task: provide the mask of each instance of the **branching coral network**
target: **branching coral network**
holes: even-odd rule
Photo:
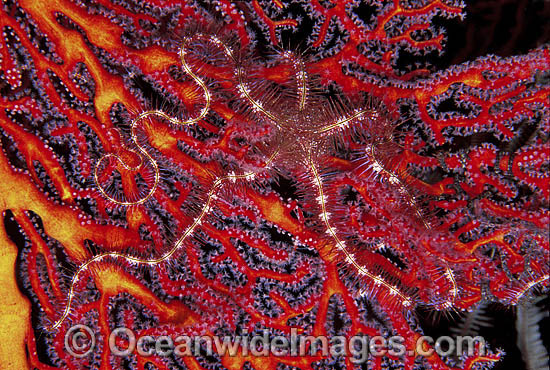
[[[395,163],[386,158],[382,160],[381,145],[390,144],[393,137],[393,124],[381,105],[370,100],[362,106],[350,108],[353,104],[320,99],[313,91],[312,81],[302,57],[288,51],[279,52],[277,59],[293,67],[294,96],[284,103],[284,109],[276,108],[281,103],[271,96],[275,94],[260,84],[251,86],[246,80],[246,69],[235,47],[215,35],[198,33],[183,37],[179,53],[182,68],[202,90],[204,102],[200,112],[196,117],[184,120],[173,117],[161,110],[147,110],[138,115],[131,123],[130,140],[135,149],[124,148],[140,157],[139,165],[132,166],[117,154],[109,153],[100,158],[94,169],[94,179],[98,190],[108,200],[118,206],[127,207],[146,203],[158,187],[160,172],[158,163],[139,140],[138,127],[149,118],[161,118],[176,126],[192,125],[205,118],[210,108],[213,93],[186,59],[193,45],[213,46],[221,51],[233,67],[236,90],[247,108],[264,118],[270,127],[270,132],[260,151],[265,157],[264,163],[258,169],[223,175],[215,178],[199,213],[167,252],[156,258],[144,258],[116,252],[100,253],[81,265],[73,276],[62,316],[48,328],[54,330],[60,327],[69,314],[77,283],[82,272],[96,262],[121,259],[136,265],[155,265],[169,260],[193,234],[210,212],[218,191],[224,183],[240,180],[254,180],[260,173],[271,170],[281,172],[303,166],[305,182],[310,184],[311,193],[316,194],[317,212],[327,234],[347,268],[359,283],[358,294],[372,294],[374,289],[396,300],[401,308],[412,309],[419,301],[418,297],[404,290],[387,278],[384,271],[376,272],[363,264],[354,252],[339,235],[341,231],[331,224],[330,195],[326,190],[324,177],[331,177],[320,173],[320,167],[331,147],[337,147],[350,137],[362,139],[366,142],[356,163],[359,173],[370,172],[377,180],[389,183],[411,208],[419,223],[429,230],[431,226],[419,206],[402,173],[394,172]],[[145,194],[140,194],[134,199],[126,199],[124,194],[117,194],[102,185],[102,173],[113,167],[113,161],[127,171],[138,171],[148,163],[153,169],[153,182]],[[435,305],[438,309],[451,308],[458,294],[458,289],[453,271],[444,261],[442,273],[451,287],[445,300]]]
[[[1,258],[5,279],[12,282],[2,304],[21,319],[3,332],[13,346],[0,350],[0,368],[18,358],[16,368],[132,368],[323,369],[368,367],[374,369],[485,369],[502,359],[502,367],[514,367],[514,345],[503,332],[509,325],[485,328],[479,333],[490,342],[487,354],[425,356],[415,350],[414,339],[453,326],[456,318],[483,306],[497,322],[513,322],[514,311],[494,308],[528,305],[530,299],[549,287],[549,209],[550,189],[548,159],[550,50],[537,39],[524,34],[544,27],[530,6],[490,3],[494,19],[484,17],[488,5],[472,6],[459,0],[361,1],[292,0],[144,2],[6,0],[2,5],[0,52],[0,183],[3,220],[2,245],[12,258]],[[142,356],[136,352],[123,359],[107,349],[105,340],[116,326],[129,328],[138,336],[191,335],[229,335],[232,345],[244,332],[348,338],[398,335],[407,339],[403,356],[368,356],[360,366],[348,355],[267,356],[203,356],[204,351],[188,356]],[[67,334],[73,324],[88,326],[97,339],[94,351],[77,359],[67,349]],[[512,34],[506,47],[475,42],[479,29]],[[500,15],[509,14],[517,27],[507,28]]]

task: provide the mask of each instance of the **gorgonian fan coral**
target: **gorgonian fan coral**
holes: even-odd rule
[[[471,310],[481,302],[521,303],[536,290],[548,287],[549,217],[549,49],[545,44],[523,56],[505,58],[489,56],[438,71],[446,40],[444,21],[464,16],[464,5],[459,1],[287,1],[241,2],[60,2],[3,1],[0,87],[4,109],[0,112],[4,245],[18,249],[15,270],[20,288],[32,305],[23,332],[26,351],[17,363],[31,368],[234,369],[330,369],[339,368],[470,369],[489,368],[503,356],[496,348],[463,356],[425,355],[415,343],[425,332],[416,314],[420,309],[448,312]],[[351,338],[361,335],[404,338],[405,354],[370,355],[361,362],[342,354],[249,356],[240,350],[233,355],[207,355],[204,348],[188,356],[134,353],[118,357],[109,346],[110,332],[121,327],[131,328],[137,338],[182,335],[237,336],[269,333]],[[95,347],[82,357],[67,352],[67,333],[75,324],[86,325],[96,337]]]

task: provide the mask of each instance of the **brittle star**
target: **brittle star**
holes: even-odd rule
[[[331,119],[323,121],[318,118],[328,111],[323,106],[311,101],[309,91],[309,77],[303,60],[294,53],[286,51],[279,54],[282,58],[291,63],[295,71],[297,90],[297,109],[285,107],[285,111],[270,110],[266,103],[256,98],[244,76],[245,71],[232,48],[216,36],[197,33],[184,39],[178,53],[183,70],[191,77],[204,93],[204,106],[196,117],[186,120],[180,120],[171,116],[160,110],[148,110],[138,115],[131,123],[131,140],[137,149],[124,148],[140,156],[141,162],[136,166],[128,165],[121,157],[112,153],[104,155],[98,162],[94,170],[94,180],[99,191],[105,198],[119,206],[131,206],[146,203],[156,191],[160,179],[159,168],[155,160],[139,142],[136,131],[142,120],[151,117],[159,117],[177,126],[194,124],[205,118],[210,109],[212,95],[205,83],[191,68],[186,60],[189,44],[199,41],[209,43],[220,49],[228,60],[233,63],[237,91],[251,110],[264,117],[276,132],[277,142],[260,169],[239,174],[232,173],[216,178],[207,194],[206,200],[198,215],[174,243],[170,249],[158,258],[147,259],[116,252],[106,252],[95,256],[80,266],[72,278],[65,308],[61,316],[49,329],[54,330],[60,327],[69,314],[77,283],[81,273],[94,263],[106,259],[122,259],[132,263],[147,265],[156,265],[170,259],[184,244],[209,213],[212,208],[212,203],[217,197],[216,193],[226,181],[253,180],[259,172],[279,164],[284,165],[282,158],[293,156],[296,164],[307,169],[317,195],[316,199],[320,210],[320,217],[328,234],[344,257],[347,264],[353,268],[359,276],[371,280],[375,286],[379,286],[398,299],[404,308],[412,308],[415,300],[387,281],[381,276],[370,271],[359,263],[353,253],[348,250],[344,241],[337,235],[337,231],[331,224],[323,182],[317,163],[322,148],[338,134],[352,125],[361,121],[376,120],[379,114],[378,110],[371,107],[350,110],[346,112],[326,114]],[[125,170],[138,171],[146,159],[151,165],[154,172],[154,182],[147,194],[136,200],[120,200],[111,195],[100,183],[99,174],[102,163],[111,158],[120,163]],[[410,195],[398,176],[385,167],[376,157],[376,142],[365,148],[365,158],[371,162],[370,166],[378,175],[387,177],[389,182],[396,187],[407,199],[408,203],[415,207],[414,197]],[[450,307],[457,295],[458,288],[452,271],[446,263],[445,275],[452,285],[450,293],[451,297],[445,305]],[[429,228],[428,224],[423,221],[424,225]]]

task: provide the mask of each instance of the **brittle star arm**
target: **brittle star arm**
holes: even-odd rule
[[[372,280],[377,285],[381,285],[392,295],[398,296],[403,306],[408,307],[412,306],[413,300],[405,294],[399,291],[398,288],[385,281],[382,277],[372,273],[357,262],[353,254],[348,251],[345,244],[338,236],[335,229],[331,226],[327,209],[326,202],[327,200],[323,190],[323,183],[311,155],[311,151],[308,152],[308,164],[313,177],[313,180],[317,188],[318,196],[317,200],[321,210],[321,218],[325,224],[327,231],[326,231],[334,240],[338,249],[345,255],[346,262],[355,268],[359,274]]]
[[[416,215],[426,229],[430,231],[431,226],[422,213],[416,202],[416,198],[411,193],[408,188],[400,178],[390,170],[386,168],[382,162],[377,159],[376,152],[376,144],[366,145],[365,151],[367,158],[372,164],[371,169],[378,174],[383,174],[391,184],[397,186],[398,191],[405,197],[405,202],[412,207]]]
[[[399,192],[404,196],[406,201],[413,209],[416,215],[422,223],[426,230],[430,230],[433,228],[425,218],[417,204],[415,197],[411,193],[408,188],[400,178],[390,170],[386,168],[382,162],[376,156],[376,144],[372,144],[365,147],[365,152],[368,159],[371,163],[371,167],[374,172],[378,174],[383,174],[391,184],[397,186]],[[453,305],[458,294],[458,288],[455,276],[453,270],[451,269],[446,261],[440,259],[445,266],[445,270],[444,275],[450,283],[452,287],[449,292],[451,298],[443,304],[442,303],[441,308],[448,308]]]
[[[250,89],[243,79],[244,69],[241,65],[237,65],[235,69],[235,74],[237,78],[237,88],[244,99],[249,102],[249,103],[254,110],[261,113],[274,123],[280,130],[282,127],[280,124],[280,119],[271,112],[265,108],[261,102],[253,98],[250,94],[251,93]]]
[[[296,74],[297,81],[298,85],[297,89],[298,97],[298,107],[299,111],[303,111],[305,108],[308,95],[308,76],[306,71],[305,64],[301,57],[292,52],[288,51],[282,51],[281,56],[291,62],[293,67]]]
[[[215,36],[206,36],[202,34],[197,34],[189,38],[184,38],[182,45],[179,50],[180,61],[183,69],[195,82],[203,91],[205,102],[203,107],[198,115],[187,120],[181,120],[170,116],[159,110],[150,110],[142,113],[132,121],[131,128],[131,139],[136,146],[139,153],[131,149],[129,150],[141,156],[142,162],[137,167],[132,167],[127,164],[116,154],[107,154],[100,159],[94,169],[94,179],[100,193],[107,199],[116,204],[123,206],[137,205],[146,202],[153,194],[156,191],[160,178],[158,166],[156,162],[146,150],[138,142],[136,131],[138,126],[143,119],[153,116],[161,117],[175,125],[188,125],[196,123],[205,117],[208,113],[211,103],[211,94],[203,80],[191,69],[185,58],[188,51],[188,44],[192,41],[198,39],[204,39],[222,48],[227,57],[233,59],[232,51]],[[99,178],[99,168],[102,162],[110,158],[115,158],[126,170],[137,171],[143,162],[143,156],[152,164],[154,172],[154,183],[151,187],[146,195],[137,200],[127,201],[121,201],[114,198],[108,194],[100,183]]]
[[[250,105],[252,109],[262,114],[274,123],[277,128],[282,129],[281,123],[281,119],[264,107],[263,103],[252,97],[250,88],[244,81],[244,68],[237,64],[234,72],[237,78],[237,88],[242,96]],[[298,96],[299,100],[298,105],[300,111],[304,110],[306,104],[308,92],[307,75],[304,62],[301,59],[291,52],[286,51],[282,53],[282,57],[289,60],[292,64],[298,80]],[[236,60],[232,55],[232,60]]]
[[[254,179],[258,172],[254,171],[241,174],[230,174],[216,179],[213,184],[208,193],[206,201],[199,214],[187,228],[174,244],[171,249],[158,258],[147,259],[131,256],[116,252],[108,252],[97,255],[81,265],[71,280],[66,306],[60,318],[54,324],[47,328],[49,330],[54,330],[60,327],[69,314],[75,292],[75,286],[79,279],[80,274],[91,265],[106,258],[123,259],[132,263],[147,265],[156,265],[169,259],[181,248],[186,240],[193,234],[195,230],[204,220],[210,211],[212,202],[217,198],[216,194],[221,185],[227,181],[236,181],[241,179],[250,180]],[[266,168],[270,167],[275,158],[279,154],[277,149],[268,159],[263,167]]]
[[[515,294],[514,294],[510,300],[511,304],[518,304],[521,298],[523,298],[530,289],[540,284],[542,284],[549,280],[550,280],[550,275],[548,274],[544,274],[538,278],[529,282],[521,289]]]
[[[355,109],[350,115],[346,116],[340,118],[334,122],[326,124],[317,130],[316,133],[323,134],[331,133],[329,132],[331,131],[346,128],[353,120],[358,119],[366,118],[367,114],[371,114],[371,119],[375,119],[378,113],[372,109]]]

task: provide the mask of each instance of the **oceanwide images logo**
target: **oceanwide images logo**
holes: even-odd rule
[[[253,356],[257,357],[274,356],[315,356],[330,357],[345,356],[355,363],[364,363],[370,355],[375,357],[386,356],[398,357],[418,355],[428,357],[435,353],[442,356],[457,355],[465,355],[469,356],[485,354],[485,341],[483,337],[460,336],[455,338],[444,336],[435,339],[428,336],[422,336],[412,343],[399,335],[390,337],[358,335],[349,338],[342,336],[319,336],[299,335],[294,327],[289,336],[272,335],[265,329],[261,335],[244,333],[236,336],[208,336],[166,335],[156,336],[148,335],[138,336],[129,328],[121,327],[113,330],[107,339],[108,348],[113,355],[120,357],[135,355],[144,357],[157,356],[200,356],[216,354],[220,356]],[[97,341],[92,329],[85,325],[75,325],[68,330],[65,336],[65,350],[75,358],[82,358],[93,354]]]

